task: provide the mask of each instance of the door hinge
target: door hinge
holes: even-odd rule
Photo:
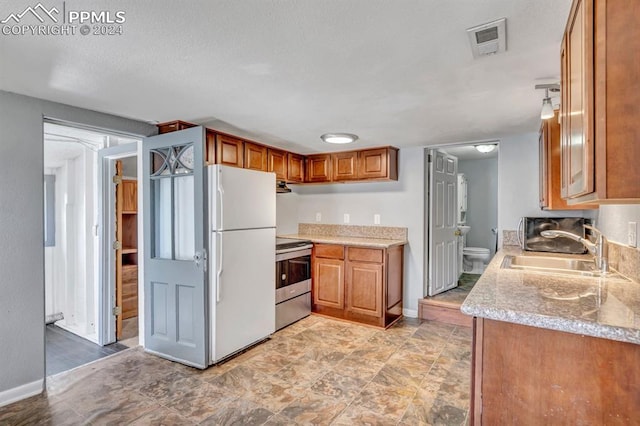
[[[114,175],[112,181],[113,179],[113,183],[117,184],[115,185],[121,184],[123,179],[121,175]]]
[[[113,316],[118,316],[122,314],[122,308],[119,306],[115,306],[114,308],[113,306],[112,312]]]
[[[119,241],[114,241],[113,244],[113,249],[116,250],[121,250],[122,248],[122,243]]]
[[[431,163],[432,161],[432,155],[430,154],[428,154],[428,163]]]

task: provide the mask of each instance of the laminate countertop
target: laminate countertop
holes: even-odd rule
[[[523,252],[520,248],[507,246],[496,254],[462,305],[460,310],[466,315],[560,331],[632,343],[640,345],[640,284],[634,281],[613,277],[591,277],[534,272],[501,268],[504,256],[511,255],[593,258],[587,255],[583,256],[560,255],[549,253]]]
[[[309,240],[314,243],[335,244],[340,245],[355,246],[375,248],[389,248],[395,246],[408,244],[408,241],[399,239],[372,238],[366,237],[335,236],[308,234],[291,234],[287,235],[279,235],[277,237]]]

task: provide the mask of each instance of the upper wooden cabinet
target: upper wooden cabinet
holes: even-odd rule
[[[388,147],[345,152],[318,154],[304,156],[235,137],[212,129],[206,129],[205,161],[207,165],[218,164],[276,173],[276,179],[290,183],[321,183],[378,180],[398,180],[398,148]],[[196,125],[178,120],[158,125],[160,134],[181,130]]]
[[[332,171],[331,154],[317,154],[313,155],[306,156],[306,175],[305,182],[330,182],[332,179]]]
[[[541,126],[539,134],[540,186],[540,207],[545,210],[552,210],[593,209],[598,207],[594,205],[569,205],[561,196],[560,186],[561,182],[561,158],[560,137],[561,128],[558,122],[558,115],[557,111],[554,117],[547,120],[543,120]]]
[[[268,171],[276,173],[276,179],[280,181],[287,181],[288,171],[288,153],[284,151],[268,148]]]
[[[300,183],[304,182],[305,174],[305,157],[297,154],[289,153],[287,156],[288,160],[287,181],[294,183]]]
[[[182,130],[193,127],[198,126],[195,124],[186,122],[179,120],[169,122],[157,124],[158,130],[158,134],[162,134]]]
[[[267,148],[264,146],[248,142],[244,142],[244,168],[249,169],[260,171],[268,171]]]
[[[384,148],[374,149],[359,151],[358,156],[358,179],[381,179],[398,180],[397,156],[398,148],[389,147]]]
[[[561,87],[562,165],[562,191],[570,204],[591,202],[604,203],[637,202],[640,198],[640,169],[637,165],[640,159],[640,104],[637,97],[640,92],[640,64],[637,53],[640,49],[640,7],[629,7],[629,3],[603,0],[574,0],[565,32],[561,55]]]
[[[333,174],[333,181],[338,181],[353,180],[358,178],[358,151],[352,151],[350,152],[343,152],[332,154]]]
[[[243,167],[244,163],[244,141],[226,135],[218,134],[216,136],[216,164],[219,164],[238,167]]]

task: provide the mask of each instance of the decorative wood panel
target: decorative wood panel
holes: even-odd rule
[[[305,174],[305,157],[298,154],[288,153],[288,170],[287,181],[290,182],[300,183],[304,182]]]
[[[314,244],[314,256],[318,257],[338,259],[344,259],[345,247],[341,245],[325,244]]]
[[[137,181],[133,180],[123,180],[122,184],[123,186],[123,212],[128,213],[133,213],[137,212]]]
[[[288,176],[288,153],[284,151],[268,148],[268,171],[276,173],[276,179],[286,181]]]
[[[216,137],[216,164],[219,164],[238,167],[243,167],[244,163],[244,144],[242,140],[230,137],[225,135],[217,134]]]
[[[333,172],[333,176],[332,174],[333,181],[340,181],[353,180],[358,178],[358,151],[352,151],[350,152],[343,152],[332,154]]]
[[[245,142],[244,145],[244,168],[249,169],[260,171],[268,171],[267,151],[267,147],[248,142]]]

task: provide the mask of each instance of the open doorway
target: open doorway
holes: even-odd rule
[[[437,318],[426,314],[420,316],[429,319],[449,320],[457,315],[460,306],[488,263],[495,254],[497,243],[497,219],[498,163],[499,150],[498,141],[486,141],[442,146],[427,150],[427,169],[425,175],[426,183],[425,222],[427,249],[425,264],[427,279],[425,283],[425,300],[420,300],[420,309],[423,314],[429,309],[445,313],[444,317]],[[463,323],[465,318],[459,318]]]
[[[113,220],[102,213],[106,198],[116,199],[107,195],[102,184],[101,163],[102,153],[120,145],[131,144],[134,154],[137,148],[137,140],[96,131],[45,122],[43,142],[44,148],[45,212],[45,282],[46,358],[47,376],[71,369],[127,348],[108,337],[108,330],[118,317],[105,315],[105,309],[115,297],[109,297],[110,284],[102,279],[104,270],[116,267],[101,248],[106,221]],[[133,180],[138,178],[134,169]]]

